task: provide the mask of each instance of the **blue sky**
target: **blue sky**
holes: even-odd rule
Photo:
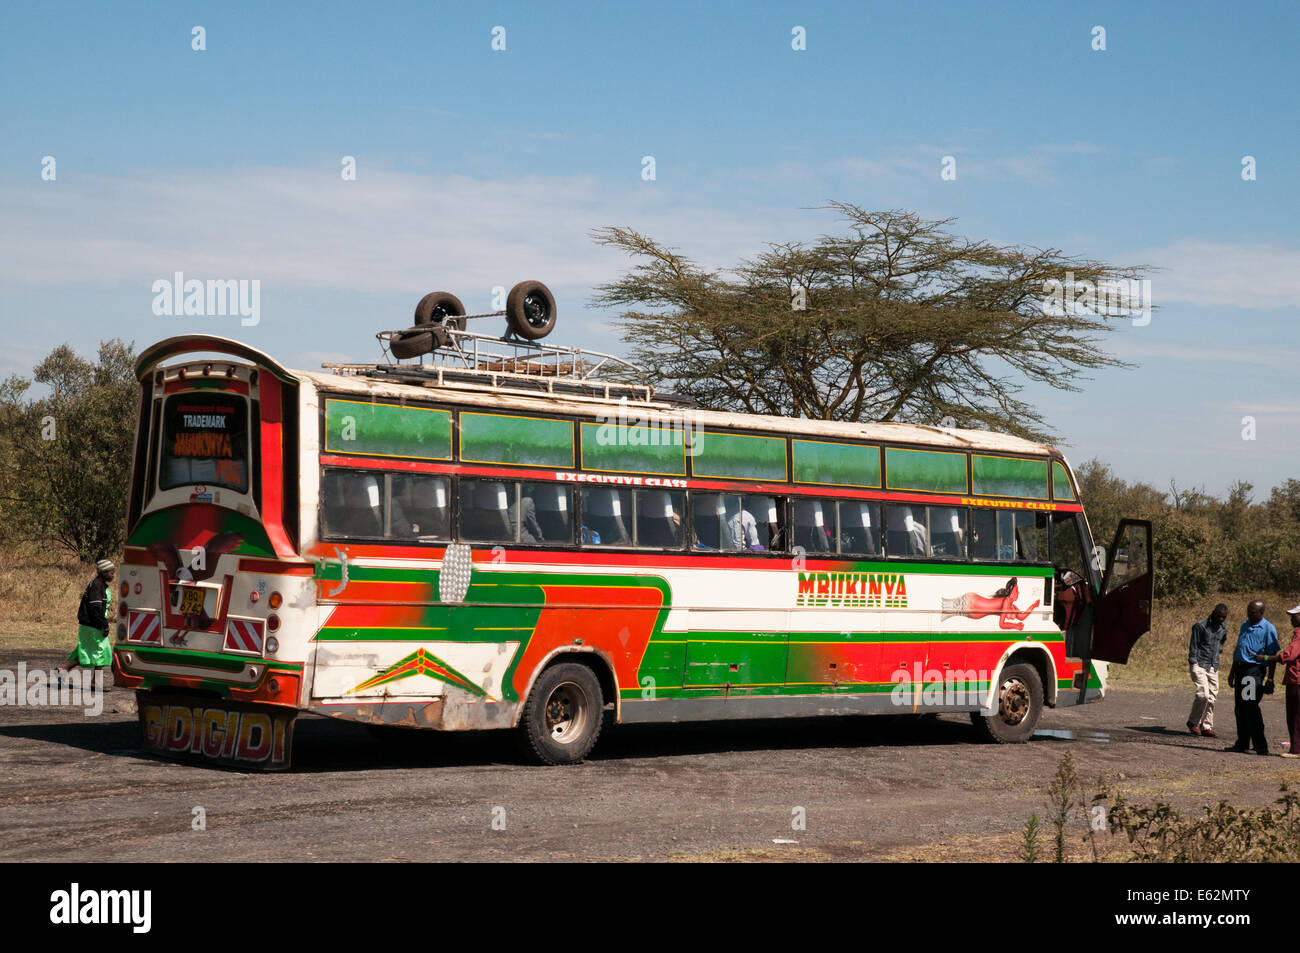
[[[538,277],[558,293],[561,340],[619,352],[609,313],[590,307],[591,289],[627,268],[624,258],[589,241],[591,228],[628,224],[715,268],[761,252],[767,242],[812,238],[839,228],[827,199],[956,219],[955,230],[979,239],[1062,248],[1068,254],[1150,266],[1156,314],[1146,327],[1122,326],[1108,346],[1140,367],[1097,373],[1079,395],[1032,389],[1071,460],[1100,456],[1126,477],[1220,492],[1238,478],[1266,488],[1300,472],[1300,234],[1300,92],[1293,39],[1300,34],[1300,4],[1050,3],[996,4],[316,4],[297,12],[277,4],[8,4],[0,8],[0,325],[6,332],[0,374],[23,373],[61,341],[90,354],[101,337],[148,342],[195,329],[242,338],[295,366],[378,358],[373,332],[404,325],[424,291],[453,290],[474,310],[487,310],[492,287]],[[248,328],[232,317],[156,317],[151,283],[180,271],[188,277],[260,280],[261,323]],[[940,179],[942,156],[956,156],[957,180]],[[357,180],[341,179],[342,156],[357,158]],[[1258,179],[1243,182],[1240,163],[1254,155]],[[790,49],[794,26],[806,28],[807,50]],[[644,155],[655,156],[656,181],[641,180]],[[506,51],[491,50],[493,26],[505,27]],[[56,180],[41,180],[42,157],[55,157]],[[1256,440],[1242,440],[1242,417],[1254,416]],[[1106,28],[1106,50],[1092,50],[1092,29]],[[204,27],[206,50],[191,49],[193,26]]]

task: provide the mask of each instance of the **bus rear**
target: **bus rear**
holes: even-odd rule
[[[145,748],[168,756],[197,756],[218,762],[270,769],[289,765],[293,720],[301,700],[307,638],[316,629],[313,566],[298,553],[297,379],[257,350],[217,337],[183,336],[160,342],[141,356],[136,368],[141,388],[114,649],[116,684],[137,690]]]

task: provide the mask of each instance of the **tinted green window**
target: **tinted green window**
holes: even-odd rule
[[[889,489],[962,493],[967,492],[966,459],[965,453],[911,450],[890,447],[886,449],[886,470]]]
[[[1040,460],[1030,460],[972,454],[972,474],[975,494],[1005,497],[1016,497],[1038,499],[1047,499],[1047,462]]]
[[[451,415],[449,411],[332,399],[326,399],[326,452],[352,454],[392,456],[423,459],[449,459],[451,455]]]
[[[570,421],[463,412],[460,416],[460,459],[465,461],[568,468],[574,467],[573,425]]]
[[[581,442],[582,464],[583,469],[612,472],[648,473],[672,475],[685,475],[685,450],[683,440],[683,431],[679,428],[654,427],[583,423],[581,427]]]
[[[705,432],[698,432],[693,435],[693,451],[692,471],[694,475],[736,479],[786,481],[786,454],[784,438]]]
[[[878,447],[794,439],[791,444],[794,482],[867,487],[878,487],[880,483],[880,452]]]
[[[1075,500],[1075,495],[1065,468],[1059,463],[1053,463],[1052,469],[1053,475],[1053,497],[1060,500]]]

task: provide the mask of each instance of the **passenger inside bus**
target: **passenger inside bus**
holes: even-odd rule
[[[509,508],[509,519],[511,526],[519,525],[519,542],[533,544],[543,542],[545,538],[537,517],[536,504],[533,496],[525,494],[519,497],[518,506],[512,503]]]
[[[630,490],[598,487],[583,489],[583,514],[584,540],[589,543],[603,545],[631,545],[631,539],[623,514],[631,515],[632,494]]]
[[[507,485],[501,482],[484,480],[462,480],[460,488],[461,510],[460,536],[466,540],[492,542],[513,542],[515,538],[511,515],[510,497],[513,493],[513,483],[507,490]]]
[[[931,536],[931,555],[953,558],[966,558],[965,521],[964,509],[956,507],[932,506],[927,508],[928,512]]]
[[[445,539],[449,538],[450,528],[450,511],[445,479],[418,475],[395,475],[390,476],[393,508],[390,524],[393,537]]]
[[[525,483],[523,487],[524,500],[533,502],[537,532],[537,541],[572,543],[571,488],[545,483]],[[527,520],[528,506],[526,502],[522,510]],[[526,521],[521,530],[528,529]]]
[[[838,503],[840,552],[871,555],[880,555],[877,543],[877,527],[879,523],[879,504],[874,503],[842,501]]]
[[[921,556],[928,555],[928,533],[924,521],[924,508],[905,505],[890,505],[886,507],[887,531],[887,553],[892,556]],[[917,520],[914,510],[920,515],[921,519]]]
[[[637,540],[639,545],[679,550],[682,546],[682,525],[683,493],[652,490],[637,491]]]
[[[826,552],[831,550],[831,531],[827,526],[827,516],[822,500],[801,500],[795,499],[794,504],[794,545],[803,547],[807,552]]]
[[[377,476],[336,471],[327,471],[324,480],[325,509],[324,514],[324,533],[332,536],[382,538],[385,534],[379,482]]]

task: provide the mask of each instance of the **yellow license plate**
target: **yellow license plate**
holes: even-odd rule
[[[199,615],[204,609],[204,593],[202,589],[192,588],[183,588],[181,592],[181,598],[180,613],[184,615]]]

